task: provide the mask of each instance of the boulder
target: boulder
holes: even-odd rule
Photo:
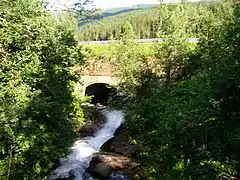
[[[101,146],[101,150],[105,152],[111,152],[111,148],[110,148],[115,137],[112,138],[107,141]]]
[[[101,150],[105,152],[115,152],[114,150],[116,149],[112,146],[114,141],[114,144],[116,144],[116,140],[115,140],[117,137],[117,140],[119,140],[118,136],[125,131],[125,124],[121,124],[117,129],[114,134],[114,137],[105,142],[101,147]],[[120,154],[122,154],[121,152]]]
[[[93,166],[90,166],[87,170],[87,172],[92,174],[98,177],[105,178],[107,178],[110,173],[112,172],[112,168],[107,165],[106,163],[102,162],[103,163],[98,163]]]
[[[116,136],[123,132],[126,128],[126,126],[123,122],[116,130],[114,134],[114,136]]]
[[[97,109],[91,109],[90,112],[92,113],[88,113],[85,124],[78,130],[79,135],[81,138],[85,137],[92,136],[101,128],[106,120],[106,118],[101,112],[101,110],[96,108]]]
[[[136,144],[132,144],[130,141],[131,136],[130,136],[128,132],[125,131],[119,134],[113,139],[110,147],[110,151],[116,153],[129,157],[131,157],[135,156],[137,150],[137,146]]]
[[[137,163],[132,159],[125,156],[113,153],[99,153],[91,160],[89,168],[85,171],[97,177],[104,178],[108,177],[111,172],[118,170],[125,171],[129,171],[134,168],[137,167]]]
[[[52,170],[54,170],[61,166],[61,164],[60,159],[57,159],[54,161],[53,162]]]

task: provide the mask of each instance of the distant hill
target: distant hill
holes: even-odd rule
[[[155,38],[156,36],[156,26],[155,26],[158,14],[157,15],[156,8],[152,8],[154,9],[137,9],[133,11],[128,11],[124,13],[116,14],[112,16],[108,16],[100,19],[91,21],[84,24],[79,27],[79,39],[82,41],[89,41],[94,40],[92,41],[104,40],[108,40],[112,38],[117,39],[119,38],[122,32],[124,25],[126,21],[130,22],[136,34],[136,38]]]
[[[137,39],[146,39],[157,38],[158,26],[159,20],[160,18],[158,12],[158,5],[146,4],[141,5],[137,5],[128,7],[118,8],[114,8],[103,11],[99,16],[94,19],[87,19],[80,25],[78,33],[78,37],[80,41],[101,41],[106,40],[117,39],[121,38],[121,35],[123,31],[125,23],[128,21],[132,26]],[[201,5],[209,9],[213,9],[217,7],[220,1],[207,0],[209,1],[202,1]],[[199,2],[192,2],[185,8],[195,9],[199,7]],[[196,20],[193,14],[193,23]],[[197,12],[196,10],[191,13]],[[192,30],[194,34],[194,29]]]
[[[105,10],[98,16],[92,19],[85,18],[81,20],[80,26],[83,26],[89,23],[100,20],[110,17],[112,17],[120,15],[124,15],[124,14],[136,11],[143,10],[149,10],[157,6],[156,4],[137,4],[139,5],[128,6],[130,7],[125,7],[113,8]]]
[[[114,8],[106,10],[102,13],[101,18],[103,18],[111,16],[120,15],[120,14],[132,11],[147,9],[151,9],[157,6],[155,5],[157,4],[138,4],[140,5],[136,5],[127,7]]]

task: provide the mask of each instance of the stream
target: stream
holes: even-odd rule
[[[101,111],[106,117],[106,121],[102,128],[93,136],[90,136],[76,141],[71,149],[71,153],[65,158],[64,159],[60,159],[61,166],[54,170],[53,172],[48,179],[50,180],[63,179],[68,179],[74,177],[73,179],[76,180],[83,180],[83,176],[85,172],[85,171],[89,166],[89,164],[93,157],[93,154],[99,152],[102,145],[107,141],[114,136],[114,133],[119,126],[120,126],[123,121],[124,116],[122,111],[121,111],[105,109]]]

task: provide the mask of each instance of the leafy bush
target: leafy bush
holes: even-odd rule
[[[126,107],[126,118],[128,126],[133,134],[137,134],[140,138],[139,143],[143,159],[142,163],[145,179],[240,179],[240,163],[239,158],[240,138],[239,134],[240,124],[239,120],[240,104],[239,98],[240,92],[239,86],[240,80],[239,53],[239,27],[240,5],[237,3],[233,4],[225,3],[220,7],[221,16],[218,23],[208,31],[208,36],[203,37],[196,52],[198,56],[199,65],[197,73],[186,76],[185,80],[174,81],[166,86],[161,86],[157,85],[146,94],[137,96],[134,103]],[[177,49],[176,54],[181,54]],[[185,68],[191,68],[190,64]]]
[[[141,61],[142,61],[141,55],[138,50],[137,45],[135,41],[135,34],[131,25],[130,22],[126,21],[121,37],[119,41],[115,46],[115,50],[116,54],[115,55],[116,59],[120,66],[118,72],[117,70],[116,75],[120,80],[119,85],[122,90],[129,96],[131,97],[135,96],[137,90],[140,86]]]
[[[69,67],[82,60],[80,52],[76,46],[73,31],[59,23],[55,23],[51,17],[42,7],[42,3],[36,0],[4,0],[0,2],[0,60],[0,149],[0,179],[43,179],[49,172],[53,161],[65,155],[67,146],[71,143],[76,134],[75,131],[77,127],[83,123],[83,110],[80,105],[82,99],[73,93],[73,85],[74,77],[70,74]]]

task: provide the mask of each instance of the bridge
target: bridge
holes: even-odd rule
[[[116,64],[112,66],[109,66],[109,62],[102,62],[94,63],[96,62],[92,63],[90,63],[85,66],[81,67],[78,71],[76,68],[76,74],[79,74],[81,78],[79,82],[76,87],[76,91],[81,92],[81,96],[82,95],[92,96],[92,103],[96,104],[99,103],[104,104],[108,101],[109,94],[113,88],[110,88],[116,86],[119,82],[118,78],[114,77],[113,76],[115,71],[117,71],[116,66]],[[163,39],[159,39],[155,38],[156,39],[139,39],[135,41],[139,43],[159,42],[163,42]],[[85,42],[81,42],[81,44],[107,44],[112,42],[114,41],[89,41]],[[151,67],[151,63],[154,63],[154,58],[148,58],[150,59],[146,59],[147,64]],[[197,43],[199,39],[195,38],[189,38],[188,41],[192,43]],[[157,70],[159,72],[163,72],[159,69],[152,69],[153,71]],[[161,82],[156,82],[159,83],[163,83]]]
[[[75,91],[80,92],[83,96],[87,95],[92,97],[92,103],[95,104],[99,103],[102,104],[106,104],[110,93],[112,89],[111,87],[113,87],[117,85],[118,83],[118,78],[109,76],[86,76],[82,75],[80,80],[76,87],[75,86]]]
[[[84,41],[80,42],[80,44],[85,45],[91,45],[104,44],[108,44],[117,42],[119,41],[113,40],[104,40],[102,41]],[[164,42],[164,40],[160,38],[153,38],[149,39],[136,39],[136,42],[139,43],[149,43],[160,42],[160,43]],[[187,38],[188,42],[193,43],[198,43],[199,41],[199,39],[197,38],[188,38],[188,40]]]

